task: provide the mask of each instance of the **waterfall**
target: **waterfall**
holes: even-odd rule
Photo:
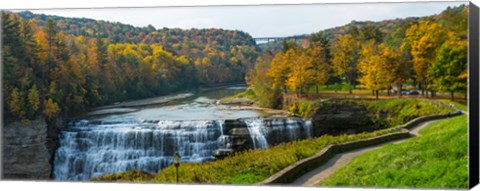
[[[87,180],[93,177],[136,169],[151,173],[155,173],[173,163],[172,157],[176,151],[181,155],[182,162],[202,162],[216,159],[213,155],[217,149],[230,149],[234,141],[227,131],[233,127],[225,128],[225,120],[185,120],[181,121],[169,120],[135,120],[130,118],[116,119],[104,119],[94,120],[83,120],[69,123],[68,128],[59,134],[59,147],[55,153],[53,175],[55,180]],[[278,144],[282,142],[303,139],[311,137],[311,122],[298,118],[245,118],[239,120],[248,131],[253,144],[253,149],[266,149],[271,145]]]
[[[267,134],[266,129],[264,124],[264,120],[260,118],[255,118],[257,119],[245,119],[244,121],[246,124],[249,132],[252,139],[254,149],[258,149],[259,148],[264,149],[268,148],[268,143],[265,135]]]
[[[301,139],[307,139],[311,138],[312,131],[311,126],[311,121],[305,120],[298,118],[255,118],[253,119],[244,119],[251,137],[254,149],[265,149],[269,148],[269,145]]]
[[[182,157],[182,162],[201,162],[215,159],[212,155],[213,151],[218,148],[217,138],[220,136],[220,130],[223,122],[212,120],[184,121],[139,121],[135,122],[127,121],[91,121],[83,120],[79,122],[71,124],[68,130],[64,131],[60,134],[60,147],[57,149],[54,161],[54,179],[59,180],[86,180],[92,177],[98,176],[109,173],[120,172],[133,169],[137,169],[152,173],[155,173],[173,163],[172,157],[175,152],[179,152]]]

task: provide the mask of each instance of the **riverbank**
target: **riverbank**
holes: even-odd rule
[[[277,109],[265,108],[259,107],[259,106],[255,104],[249,105],[230,105],[220,104],[216,106],[221,110],[238,110],[236,111],[246,110],[259,111],[263,112],[267,114],[274,115],[291,116],[295,116],[288,112],[290,111]]]
[[[81,115],[77,118],[88,117],[106,115],[121,114],[135,112],[140,110],[139,108],[143,107],[163,105],[167,104],[174,101],[191,97],[195,95],[196,93],[188,92],[178,92],[180,93],[168,95],[136,100],[117,103],[110,105],[98,107],[91,109],[91,111]],[[212,91],[215,90],[222,89],[235,88],[239,88],[243,89],[246,84],[245,83],[235,82],[236,83],[219,84],[218,86],[214,86],[210,87],[200,88],[197,93]],[[263,109],[251,109],[259,111]],[[245,108],[241,110],[246,110]]]
[[[118,103],[111,105],[103,106],[95,108],[88,112],[75,118],[81,118],[97,116],[106,115],[121,114],[135,112],[140,110],[139,107],[142,107],[158,105],[163,105],[173,101],[190,97],[194,95],[193,93],[183,93],[179,94],[165,96],[162,96],[144,99],[124,102]]]
[[[161,96],[150,98],[138,100],[124,102],[118,103],[111,105],[94,108],[93,110],[102,110],[116,108],[142,107],[147,106],[148,106],[165,104],[172,101],[184,98],[190,97],[194,95],[193,93],[180,93],[180,94]]]

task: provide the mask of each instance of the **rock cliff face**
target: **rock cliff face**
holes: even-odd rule
[[[226,141],[228,146],[219,148],[214,155],[218,158],[222,158],[226,155],[236,152],[251,149],[267,149],[268,147],[290,141],[311,138],[311,124],[303,119],[294,117],[281,117],[277,118],[273,117],[271,118],[250,118],[230,120],[225,120],[223,127],[223,133],[221,141]]]
[[[336,135],[345,133],[350,134],[359,133],[365,131],[370,131],[375,130],[378,125],[375,123],[369,115],[365,107],[349,103],[343,102],[334,102],[329,104],[325,104],[312,115],[313,133],[315,137],[320,136],[324,134],[329,134]]]
[[[227,120],[225,121],[224,130],[226,133],[226,135],[229,135],[231,140],[232,144],[230,148],[234,150],[235,151],[240,151],[249,149],[253,149],[253,144],[250,133],[249,133],[247,125],[244,121],[240,120],[236,119],[238,120]]]
[[[43,180],[50,179],[52,167],[50,161],[51,156],[47,148],[47,125],[44,119],[38,119],[30,122],[30,124],[23,124],[19,122],[13,122],[8,124],[3,127],[2,132],[2,179],[26,179]]]

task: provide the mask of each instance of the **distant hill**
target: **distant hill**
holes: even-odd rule
[[[144,27],[136,27],[128,24],[83,18],[71,18],[41,14],[37,14],[27,11],[17,13],[23,18],[36,21],[37,25],[41,26],[45,26],[46,21],[50,19],[56,22],[60,30],[68,34],[90,38],[100,38],[107,39],[109,43],[129,43],[138,44],[142,43],[149,44],[160,44],[166,49],[174,52],[179,55],[185,55],[196,58],[205,56],[207,54],[203,51],[207,47],[216,49],[220,51],[230,52],[232,48],[240,48],[244,46],[248,47],[254,51],[255,42],[249,34],[238,30],[228,30],[212,28],[210,29],[192,29],[184,30],[176,28],[167,28],[157,29],[151,25]]]
[[[465,33],[465,29],[468,25],[462,17],[468,15],[468,5],[461,5],[456,7],[449,7],[445,10],[438,14],[422,17],[414,17],[400,18],[388,20],[379,21],[375,22],[371,21],[356,21],[354,20],[347,24],[340,26],[319,31],[315,33],[307,35],[301,35],[302,38],[296,41],[298,45],[304,44],[311,40],[312,36],[321,34],[323,36],[329,41],[339,35],[343,35],[351,32],[353,28],[359,29],[370,26],[374,26],[380,29],[383,34],[388,34],[393,32],[397,29],[417,22],[422,19],[431,19],[435,21],[438,21],[443,24],[448,30],[466,34],[459,34],[465,38],[466,38],[467,34]],[[282,41],[276,41],[274,42],[258,44],[262,51],[268,49],[270,50],[277,51],[281,49],[281,45]]]

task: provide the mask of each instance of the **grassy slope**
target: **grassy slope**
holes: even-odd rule
[[[467,116],[461,116],[433,123],[421,131],[422,136],[414,138],[403,143],[388,145],[380,149],[367,153],[356,158],[346,166],[342,168],[326,180],[319,185],[326,186],[348,186],[389,187],[444,188],[467,188],[468,184],[468,177],[467,124]]]
[[[284,168],[302,159],[313,155],[320,151],[328,145],[367,138],[385,134],[388,134],[387,129],[375,132],[358,134],[351,136],[342,135],[333,137],[328,135],[313,139],[292,142],[279,145],[266,150],[261,150],[249,151],[238,153],[234,156],[221,160],[199,164],[182,164],[179,170],[180,177],[180,182],[189,183],[211,183],[234,184],[253,184],[261,181],[265,179]],[[414,118],[418,116],[447,112],[449,109],[445,107],[439,107],[426,103],[420,103],[416,100],[393,100],[387,101],[378,100],[374,101],[368,101],[364,104],[368,104],[371,110],[388,111],[393,112],[402,111],[406,118]],[[129,172],[118,173],[114,175],[105,175],[101,177],[92,179],[96,181],[128,181],[130,180],[152,182],[175,182],[175,168],[171,166],[159,172],[153,179],[148,176],[143,177],[133,176]],[[426,105],[420,109],[412,110],[416,103]]]
[[[387,126],[393,126],[403,124],[417,117],[435,114],[442,113],[455,112],[455,110],[438,103],[431,101],[412,99],[397,99],[393,100],[382,100],[362,101],[358,101],[359,104],[366,106],[369,113],[377,115],[376,119],[378,123],[386,123]],[[388,113],[388,116],[384,116],[380,113]]]
[[[262,181],[280,170],[302,159],[315,154],[320,151],[328,145],[362,139],[390,133],[388,130],[383,130],[369,133],[364,133],[351,136],[344,135],[338,136],[333,136],[327,135],[309,140],[296,141],[279,145],[266,150],[251,150],[239,153],[234,156],[212,162],[200,163],[185,163],[180,166],[179,171],[180,182],[187,183],[211,183],[234,184],[253,184]],[[118,181],[123,182],[135,179],[135,181],[156,182],[175,182],[175,169],[172,165],[161,171],[152,178],[148,176],[139,176],[129,171],[112,175],[105,175],[101,177],[91,179],[95,181]]]
[[[468,106],[466,104],[462,103],[460,103],[456,101],[444,100],[445,99],[441,100],[438,100],[447,104],[453,104],[455,107],[464,111],[468,111]]]

